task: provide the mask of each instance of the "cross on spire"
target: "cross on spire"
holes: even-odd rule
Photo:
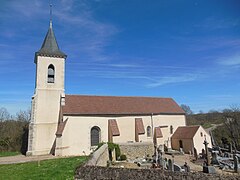
[[[51,0],[49,0],[50,12],[50,28],[52,28],[52,7]]]
[[[49,0],[50,14],[50,25],[47,33],[45,37],[44,41],[40,50],[36,52],[36,56],[40,56],[55,57],[60,57],[65,58],[68,56],[62,52],[59,48],[53,31],[52,24],[52,7],[51,0]]]

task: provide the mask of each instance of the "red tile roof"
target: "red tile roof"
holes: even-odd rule
[[[145,129],[143,123],[142,118],[135,118],[135,127],[137,134],[145,134]]]
[[[176,131],[174,133],[171,138],[174,139],[192,139],[196,133],[200,126],[181,126],[179,127],[178,127]]]
[[[65,121],[61,122],[58,123],[57,131],[56,132],[56,136],[62,136],[62,134],[64,130],[66,124],[68,120],[67,118]]]
[[[63,106],[63,114],[74,115],[113,115],[120,115],[143,114],[186,114],[177,104],[173,99],[169,98],[145,97],[132,97],[110,96],[98,96],[76,95],[65,95],[65,106]]]
[[[162,132],[160,127],[155,127],[155,135],[154,133],[155,138],[162,138],[163,136]]]
[[[119,127],[118,129],[117,121],[114,119],[109,119],[108,122],[109,127],[111,131],[111,134],[114,136],[119,136],[120,134]]]

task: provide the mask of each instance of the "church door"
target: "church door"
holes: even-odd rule
[[[100,142],[100,128],[96,126],[95,125],[92,129],[91,127],[91,146],[97,146]]]
[[[182,140],[179,140],[179,147],[182,148],[183,148],[183,144]]]

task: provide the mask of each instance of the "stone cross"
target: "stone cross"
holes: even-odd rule
[[[206,159],[206,166],[209,166],[210,164],[210,158],[208,152],[208,144],[209,144],[206,140],[206,135],[205,138],[203,145],[204,143],[205,147]]]

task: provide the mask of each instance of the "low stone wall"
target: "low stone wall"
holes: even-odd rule
[[[187,173],[173,172],[165,171],[157,169],[137,169],[115,168],[104,167],[90,166],[80,166],[76,171],[75,179],[88,180],[92,180],[97,179],[106,180],[110,179],[119,180],[145,180],[149,179],[154,180],[207,180],[239,180],[240,176],[220,175],[215,174],[193,173]]]
[[[107,144],[103,144],[102,146],[91,155],[89,160],[86,162],[85,166],[102,166],[106,167],[107,166],[107,162],[109,159],[108,145]]]
[[[136,159],[136,157],[143,157],[147,155],[148,155],[152,156],[154,153],[154,147],[153,143],[145,142],[137,142],[133,143],[119,143],[120,151],[121,149],[121,154],[124,154],[128,157],[126,158],[131,160]]]

